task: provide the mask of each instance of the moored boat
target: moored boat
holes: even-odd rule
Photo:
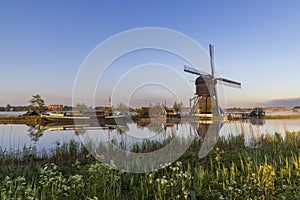
[[[114,125],[119,124],[126,124],[127,120],[129,119],[128,116],[129,115],[108,115],[104,116],[97,116],[97,117],[99,124],[110,124]]]
[[[91,117],[85,116],[73,116],[57,115],[49,115],[41,114],[40,116],[42,120],[50,122],[62,122],[60,123],[70,122],[74,123],[74,120],[77,124],[77,122],[80,123],[82,122],[87,123],[90,118]]]

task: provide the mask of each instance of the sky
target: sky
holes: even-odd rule
[[[283,106],[292,107],[300,104],[300,55],[300,2],[296,0],[281,1],[277,0],[253,1],[240,1],[236,0],[218,1],[140,1],[136,0],[128,1],[32,1],[0,1],[0,105],[27,105],[32,95],[39,94],[44,98],[47,104],[58,104],[71,105],[74,85],[82,64],[93,49],[102,42],[116,34],[132,29],[147,27],[159,27],[177,31],[191,38],[208,50],[208,45],[212,43],[215,47],[215,61],[217,72],[221,76],[242,82],[242,89],[221,88],[228,107],[250,107],[259,105],[270,106]],[[169,103],[175,100],[180,100],[186,102],[194,93],[180,86],[178,77],[184,76],[185,80],[190,80],[190,87],[194,90],[193,81],[196,77],[183,73],[183,67],[185,60],[169,53],[155,50],[142,50],[124,55],[112,64],[110,69],[106,71],[105,76],[99,82],[95,93],[97,104],[103,104],[107,103],[108,96],[113,96],[116,103],[122,101],[144,104],[148,101],[161,101],[163,95]],[[163,68],[174,67],[176,73],[167,77],[169,82],[176,90],[157,84],[137,86],[135,92],[126,92],[126,84],[119,84],[122,92],[112,94],[112,87],[119,83],[121,77],[136,66],[149,67],[144,70],[137,70],[135,76],[142,80],[147,70],[152,69],[147,73],[155,77],[160,73],[154,70],[159,66]],[[131,95],[132,99],[127,98]]]

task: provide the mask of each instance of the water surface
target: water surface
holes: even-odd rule
[[[112,128],[89,127],[77,128],[77,130],[67,127],[63,129],[60,127],[47,128],[37,125],[33,126],[29,126],[21,124],[0,124],[0,146],[2,150],[21,150],[25,147],[36,147],[38,151],[53,148],[58,144],[72,140],[79,142],[87,136],[99,140],[99,142],[105,142],[114,140],[115,144],[124,143],[128,150],[135,143],[141,144],[144,140],[157,141],[163,141],[171,137],[200,137],[204,138],[203,131],[207,130],[207,125],[202,125],[185,123],[173,124],[154,124],[142,126],[134,123],[129,123],[123,128],[114,129]],[[300,131],[300,119],[272,120],[252,119],[254,120],[234,121],[222,124],[219,136],[226,137],[230,135],[236,136],[244,133],[245,139],[245,145],[250,144],[254,134],[256,136],[267,134],[281,133],[284,137],[285,130],[294,131]]]

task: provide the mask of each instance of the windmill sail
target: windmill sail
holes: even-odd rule
[[[214,80],[213,87],[214,88],[213,92],[215,99],[216,103],[216,107],[213,110],[213,114],[217,116],[220,116],[221,113],[219,104],[218,99],[217,89],[216,87],[216,83]],[[214,61],[214,46],[210,44],[209,45],[210,62],[211,66],[211,72],[212,80],[216,79],[215,78]]]
[[[197,75],[208,75],[208,73],[201,71],[195,68],[184,65],[184,71],[190,73]]]
[[[215,71],[214,68],[214,46],[210,44],[209,45],[209,50],[210,58],[211,70],[211,74],[214,79],[214,77],[215,73],[213,72]]]
[[[224,78],[217,78],[218,83],[224,85],[236,88],[241,88],[241,83],[234,81]]]

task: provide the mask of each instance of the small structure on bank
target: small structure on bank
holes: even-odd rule
[[[24,115],[23,113],[23,116],[39,116],[39,115],[35,110],[31,111],[33,110],[31,110],[27,111]]]

